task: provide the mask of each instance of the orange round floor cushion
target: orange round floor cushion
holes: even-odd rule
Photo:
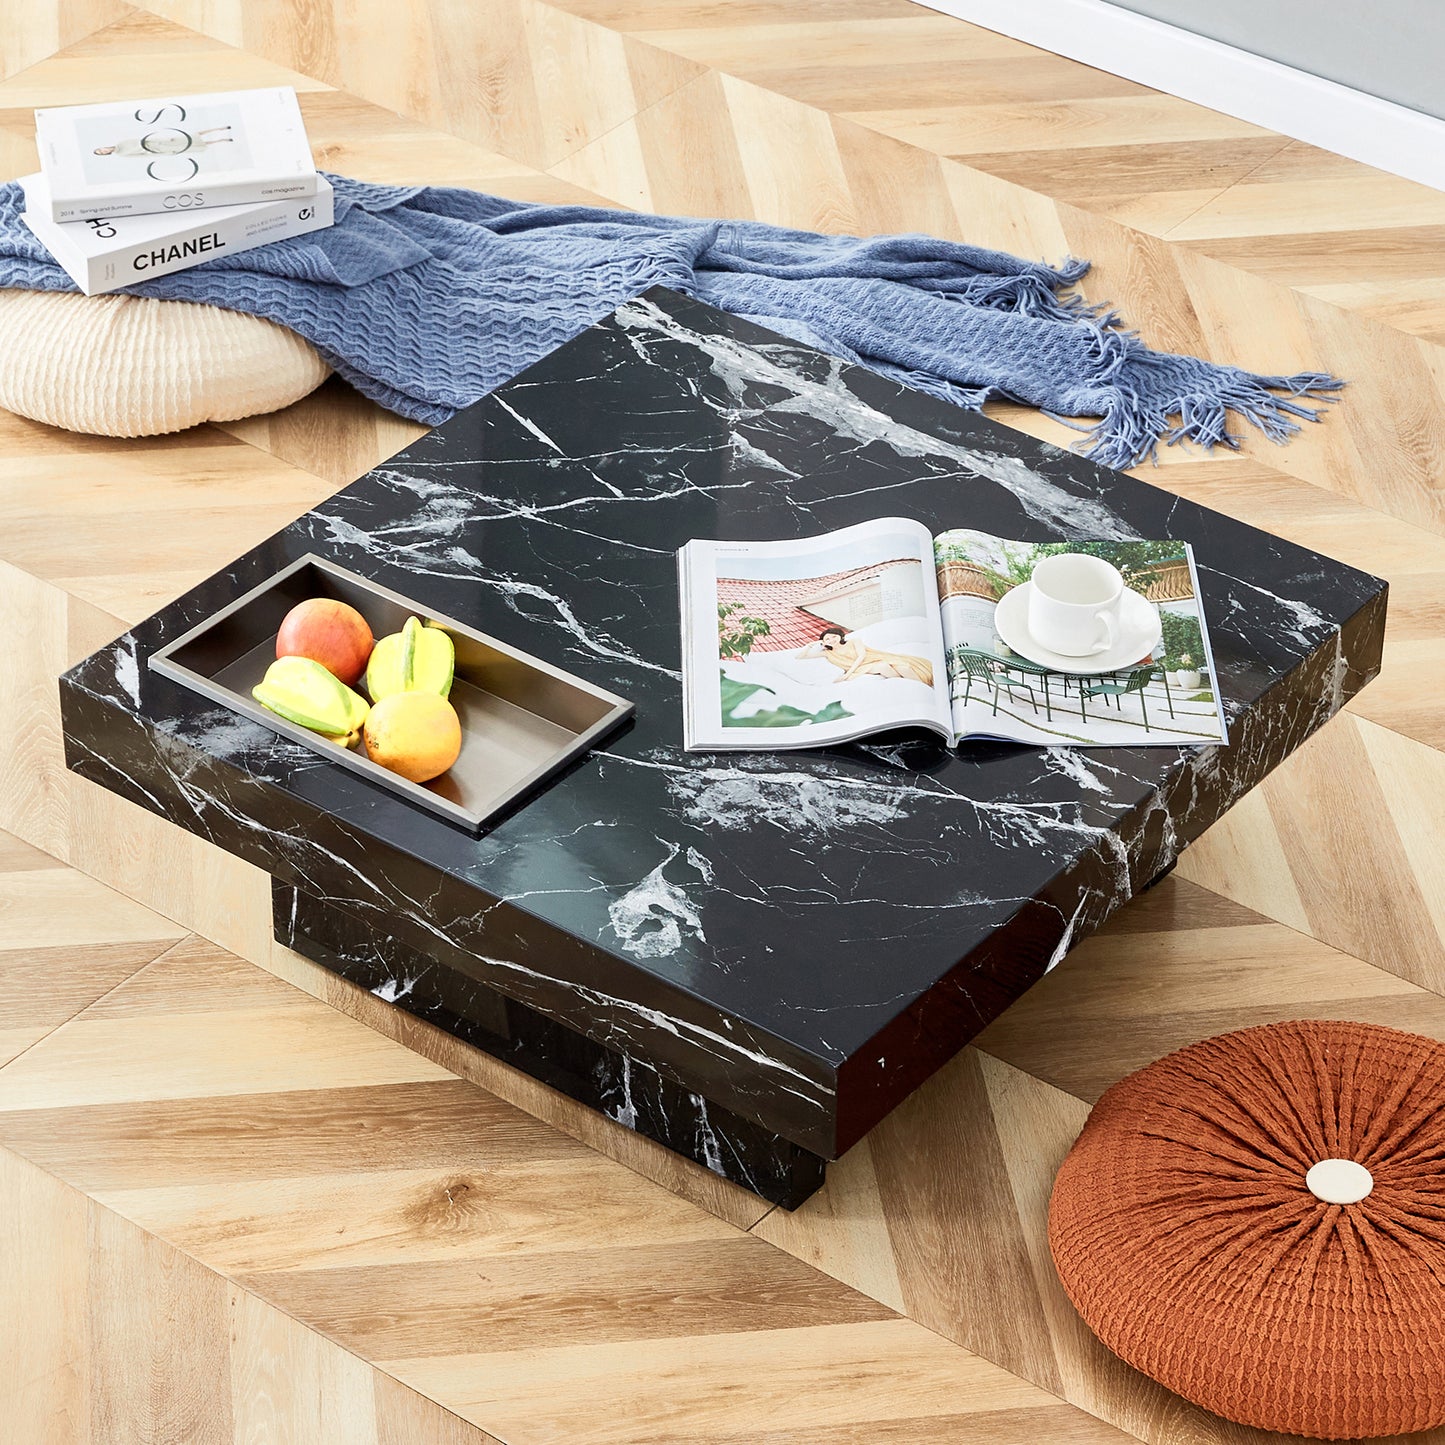
[[[1050,1210],[1050,1242],[1061,1282],[1084,1320],[1114,1353],[1180,1395],[1228,1419],[1259,1428],[1330,1438],[1359,1438],[1415,1431],[1445,1423],[1445,1044],[1371,1024],[1301,1021],[1242,1030],[1187,1047],[1120,1081],[1102,1096],[1057,1176]]]

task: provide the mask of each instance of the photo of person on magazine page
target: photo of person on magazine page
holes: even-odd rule
[[[856,536],[825,539],[823,547],[786,556],[766,555],[752,549],[719,552],[716,573],[716,661],[719,692],[716,723],[726,731],[815,727],[822,724],[869,719],[868,729],[886,725],[879,709],[920,718],[936,712],[935,677],[943,669],[935,622],[932,570],[915,534],[870,528]]]
[[[800,659],[815,656],[823,656],[843,671],[843,682],[859,676],[910,678],[931,687],[933,682],[932,667],[924,658],[877,650],[854,638],[843,627],[831,626],[824,629],[817,642],[797,654]]]

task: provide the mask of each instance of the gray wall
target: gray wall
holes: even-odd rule
[[[1445,119],[1445,0],[1295,0],[1111,0],[1122,7],[1368,93]]]

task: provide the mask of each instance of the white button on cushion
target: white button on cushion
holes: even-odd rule
[[[1305,1184],[1320,1201],[1330,1204],[1345,1205],[1359,1202],[1371,1193],[1374,1181],[1369,1171],[1357,1162],[1346,1159],[1324,1159],[1312,1166],[1305,1176]]]

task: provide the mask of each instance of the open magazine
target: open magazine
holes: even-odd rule
[[[933,535],[920,522],[887,517],[810,539],[773,542],[692,541],[679,552],[682,608],[686,747],[696,751],[808,748],[840,743],[889,729],[917,726],[933,729],[954,744],[965,738],[993,738],[1040,745],[1123,746],[1221,743],[1226,737],[1192,551],[1178,541],[1021,542],[962,528]],[[1101,558],[1123,574],[1134,632],[1121,631],[1110,654],[1070,661],[1067,671],[1035,662],[1003,641],[1000,625],[1017,641],[1026,592],[1005,603],[1042,560],[1064,553]],[[1137,638],[1139,655],[1119,656]]]

